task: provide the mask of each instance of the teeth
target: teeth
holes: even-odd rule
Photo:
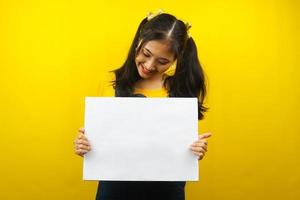
[[[147,69],[142,65],[142,69],[143,67],[144,71],[149,72],[151,72]]]

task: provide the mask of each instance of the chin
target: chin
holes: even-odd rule
[[[150,78],[151,76],[152,75],[148,75],[141,73],[143,72],[138,71],[140,72],[138,72],[140,77],[144,79]]]
[[[153,74],[145,74],[142,69],[142,66],[140,65],[139,64],[137,68],[139,76],[144,79],[150,78],[152,75]]]

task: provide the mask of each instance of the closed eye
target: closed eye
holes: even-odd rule
[[[145,57],[151,57],[151,53],[148,49],[144,48],[143,50],[142,48],[142,52]],[[159,64],[164,65],[168,64],[169,63],[168,59],[162,58],[158,60],[165,60],[163,61],[158,61]],[[144,51],[149,51],[149,53],[147,52]]]
[[[150,55],[145,53],[143,50],[143,55],[146,57],[150,57]]]
[[[168,64],[168,62],[159,62],[159,64],[164,65]]]

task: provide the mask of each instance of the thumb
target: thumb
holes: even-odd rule
[[[85,133],[85,129],[86,128],[82,127],[78,129],[79,132],[84,134]]]
[[[201,139],[205,139],[210,137],[213,135],[210,133],[206,133],[199,135],[199,141]]]

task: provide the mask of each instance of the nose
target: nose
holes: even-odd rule
[[[145,67],[148,69],[146,70],[153,71],[155,70],[155,62],[152,58],[151,60],[149,60],[145,63]]]

